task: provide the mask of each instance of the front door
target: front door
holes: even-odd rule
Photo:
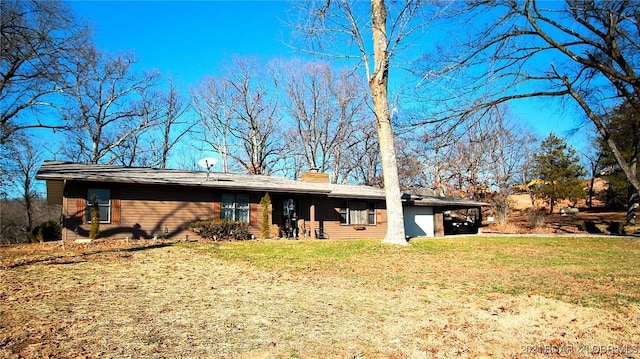
[[[281,225],[286,238],[297,238],[299,233],[298,232],[298,227],[297,223],[298,219],[298,214],[299,206],[298,201],[292,198],[283,200],[282,205],[282,221]]]

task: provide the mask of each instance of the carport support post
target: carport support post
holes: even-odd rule
[[[315,209],[315,205],[313,200],[312,198],[311,204],[309,210],[309,217],[310,222],[309,224],[311,232],[309,237],[312,238],[317,238],[315,234],[316,232],[316,228]]]
[[[444,225],[443,208],[441,207],[434,207],[434,236],[437,237],[443,237],[444,235]]]

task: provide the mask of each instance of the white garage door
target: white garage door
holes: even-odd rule
[[[434,216],[432,207],[406,206],[403,208],[405,231],[406,235],[410,237],[434,237],[435,230],[434,229]]]

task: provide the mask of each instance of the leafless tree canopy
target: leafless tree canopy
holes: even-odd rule
[[[452,12],[459,20],[466,19],[467,33],[460,31],[452,38],[454,45],[420,59],[421,84],[442,84],[445,79],[448,91],[428,93],[432,98],[448,104],[451,118],[468,116],[470,112],[490,108],[496,104],[524,98],[558,98],[580,110],[606,142],[631,183],[640,191],[640,182],[619,152],[616,143],[610,138],[605,116],[615,105],[627,102],[640,111],[640,80],[637,73],[640,62],[639,3],[635,1],[579,1],[551,2],[498,0],[498,1],[455,3],[457,12]]]
[[[155,113],[157,117],[150,126],[131,134],[128,138],[112,149],[111,157],[115,163],[126,166],[137,166],[159,168],[165,168],[169,166],[170,155],[183,140],[191,133],[195,123],[194,119],[188,112],[190,108],[189,103],[184,100],[172,82],[170,80],[167,90],[152,90],[143,92],[142,101],[146,108]],[[156,116],[149,116],[150,120]]]
[[[222,160],[222,171],[236,170],[264,174],[277,172],[295,178],[304,170],[315,168],[331,174],[332,182],[347,181],[363,183],[364,179],[357,175],[349,159],[360,157],[360,147],[356,143],[363,128],[372,126],[372,118],[365,105],[366,94],[361,82],[351,73],[337,70],[322,62],[305,62],[296,59],[292,60],[273,61],[261,66],[255,59],[237,57],[223,76],[205,79],[200,85],[192,90],[192,103],[200,118],[196,137],[206,143],[211,151],[218,153]]]
[[[161,106],[161,118],[158,125],[161,134],[160,141],[154,141],[154,144],[159,142],[161,147],[159,151],[154,151],[155,145],[152,145],[152,152],[161,154],[154,161],[158,167],[163,168],[167,167],[170,152],[174,149],[181,139],[190,133],[196,123],[192,118],[188,118],[186,114],[190,107],[183,99],[173,83],[171,83],[168,91],[159,96],[163,106]]]
[[[15,229],[4,235],[12,237],[9,233],[20,233],[24,235],[28,234],[34,226],[34,220],[36,209],[36,200],[39,196],[36,190],[35,181],[35,174],[42,160],[43,154],[42,148],[34,144],[32,139],[23,134],[14,134],[11,142],[6,144],[3,156],[0,160],[0,164],[4,176],[2,184],[17,193],[17,202],[22,205],[22,210],[18,211],[24,217],[17,222],[5,222],[5,228],[0,228],[3,231],[10,228],[10,223],[14,224],[21,223]],[[2,222],[0,219],[0,227],[2,227]],[[4,236],[0,231],[0,237]]]
[[[219,78],[207,78],[192,94],[194,104],[200,116],[202,138],[212,149],[220,154],[223,160],[223,171],[229,171],[230,159],[238,163],[243,171],[254,174],[270,174],[287,138],[281,135],[282,122],[278,107],[278,99],[272,90],[275,86],[273,74],[268,68],[260,66],[256,59],[236,57],[225,75]]]
[[[236,71],[230,74],[230,84],[235,96],[236,106],[232,109],[234,124],[228,128],[231,136],[239,142],[240,149],[231,153],[250,174],[269,174],[272,166],[271,159],[277,156],[287,139],[279,135],[278,131],[281,119],[281,115],[277,110],[278,99],[271,96],[269,90],[274,82],[273,76],[260,76],[261,70],[256,62],[238,59]]]
[[[97,163],[102,162],[112,163],[118,159],[113,152],[120,146],[125,144],[141,131],[156,124],[161,115],[159,106],[148,91],[153,87],[157,76],[151,73],[140,75],[134,72],[131,66],[135,61],[132,55],[124,54],[113,57],[103,54],[91,47],[87,47],[72,65],[72,74],[69,79],[69,85],[65,93],[70,99],[64,111],[65,119],[70,122],[70,129],[67,133],[69,138],[67,152],[68,156],[79,162]]]
[[[296,60],[279,63],[280,81],[285,92],[281,101],[283,109],[290,117],[294,131],[292,131],[291,152],[302,157],[301,164],[307,169],[314,168],[322,172],[330,173],[333,182],[340,182],[348,172],[343,171],[346,166],[345,160],[357,137],[351,136],[358,127],[371,126],[365,119],[372,116],[366,107],[366,88],[351,72],[334,70],[327,62],[311,62],[303,63]]]
[[[407,182],[407,187],[414,190],[427,189],[438,195],[461,196],[485,200],[485,196],[491,191],[510,192],[510,186],[520,182],[520,172],[526,161],[526,151],[531,149],[534,137],[519,124],[519,119],[504,105],[495,107],[485,113],[461,124],[454,130],[444,134],[433,131],[427,125],[401,137],[403,144],[403,155],[400,160],[406,170],[403,177]]]
[[[408,45],[408,41],[423,30],[433,15],[430,11],[434,9],[422,1],[392,2],[387,3],[383,0],[373,0],[368,3],[342,0],[328,0],[323,2],[307,1],[301,7],[307,16],[299,23],[298,30],[307,41],[306,51],[338,59],[355,60],[357,65],[363,68],[369,85],[377,128],[378,139],[389,222],[388,229],[384,242],[396,244],[407,244],[404,235],[404,228],[397,160],[389,103],[389,80],[392,61],[400,58],[402,48]]]
[[[33,128],[61,128],[62,124],[51,119],[46,114],[59,105],[59,92],[64,89],[64,80],[67,74],[66,64],[86,42],[86,30],[75,21],[73,15],[62,2],[54,1],[16,0],[2,0],[0,4],[0,51],[1,55],[0,76],[0,144],[6,142],[15,132]]]

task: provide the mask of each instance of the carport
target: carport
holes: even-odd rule
[[[470,210],[474,210],[477,214],[472,218],[467,218],[475,225],[476,231],[482,222],[482,214],[481,207],[491,205],[487,203],[471,200],[452,197],[443,197],[412,195],[406,194],[402,196],[403,202],[403,211],[406,237],[442,237],[448,234],[454,234],[455,230],[451,229],[453,219],[446,218],[445,214],[451,211]]]

